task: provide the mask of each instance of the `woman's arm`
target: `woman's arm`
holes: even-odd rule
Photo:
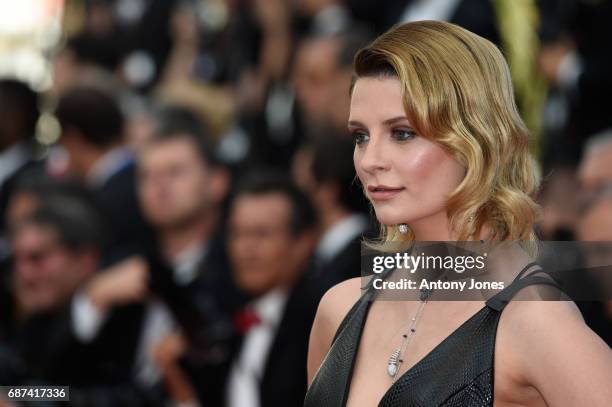
[[[514,332],[518,348],[521,373],[525,380],[538,390],[549,406],[574,406],[578,405],[599,406],[609,406],[612,399],[612,349],[586,325],[576,305],[569,301],[537,301],[518,307],[529,312],[522,315],[519,331]]]

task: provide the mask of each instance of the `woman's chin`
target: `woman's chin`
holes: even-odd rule
[[[401,208],[386,204],[378,204],[374,203],[373,207],[376,218],[380,224],[390,226],[406,222],[406,212],[405,208]]]
[[[383,215],[383,214],[376,213],[376,216],[378,221],[381,225],[388,226],[395,226],[401,223],[405,223],[405,222],[404,218],[398,216],[394,216],[387,214]]]

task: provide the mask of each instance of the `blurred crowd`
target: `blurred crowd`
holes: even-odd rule
[[[612,240],[612,117],[610,107],[612,55],[607,49],[612,33],[612,1],[548,0],[533,1],[441,0],[81,0],[67,3],[80,21],[55,54],[52,87],[39,94],[17,78],[0,78],[0,384],[68,385],[73,406],[300,406],[306,390],[306,357],[310,329],[320,297],[335,283],[360,275],[360,241],[379,232],[355,177],[352,159],[353,141],[346,129],[354,52],[395,23],[426,19],[452,21],[496,43],[507,56],[515,84],[518,107],[532,132],[534,156],[539,160],[543,185],[538,197],[544,211],[538,230],[541,240]],[[596,302],[580,304],[588,324],[610,344],[612,340],[612,305]],[[45,145],[36,134],[42,114],[52,114],[58,125],[57,142]]]

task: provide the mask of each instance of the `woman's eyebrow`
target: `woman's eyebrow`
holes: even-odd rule
[[[348,123],[348,127],[364,127],[366,126],[362,123],[358,121],[353,120],[349,120]]]
[[[394,124],[401,121],[406,121],[409,119],[405,116],[398,116],[391,118],[384,121],[383,120],[383,124],[388,125]]]
[[[402,121],[406,121],[409,119],[405,116],[397,116],[392,118],[384,120],[383,123],[385,125],[391,125]],[[348,122],[348,126],[351,127],[351,126],[356,127],[365,127],[365,125],[359,121],[351,120],[349,121]]]

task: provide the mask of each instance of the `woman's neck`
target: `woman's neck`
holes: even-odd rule
[[[414,235],[414,240],[419,241],[457,241],[457,234],[451,230],[451,226],[446,212],[439,212],[439,213],[420,219],[410,223],[409,226]],[[477,235],[467,240],[484,240],[488,241],[492,239],[494,235],[494,230],[487,221],[479,230]]]
[[[453,236],[452,235],[447,215],[445,211],[442,211],[435,214],[413,221],[408,224],[414,235],[414,239],[417,241],[451,241]]]

